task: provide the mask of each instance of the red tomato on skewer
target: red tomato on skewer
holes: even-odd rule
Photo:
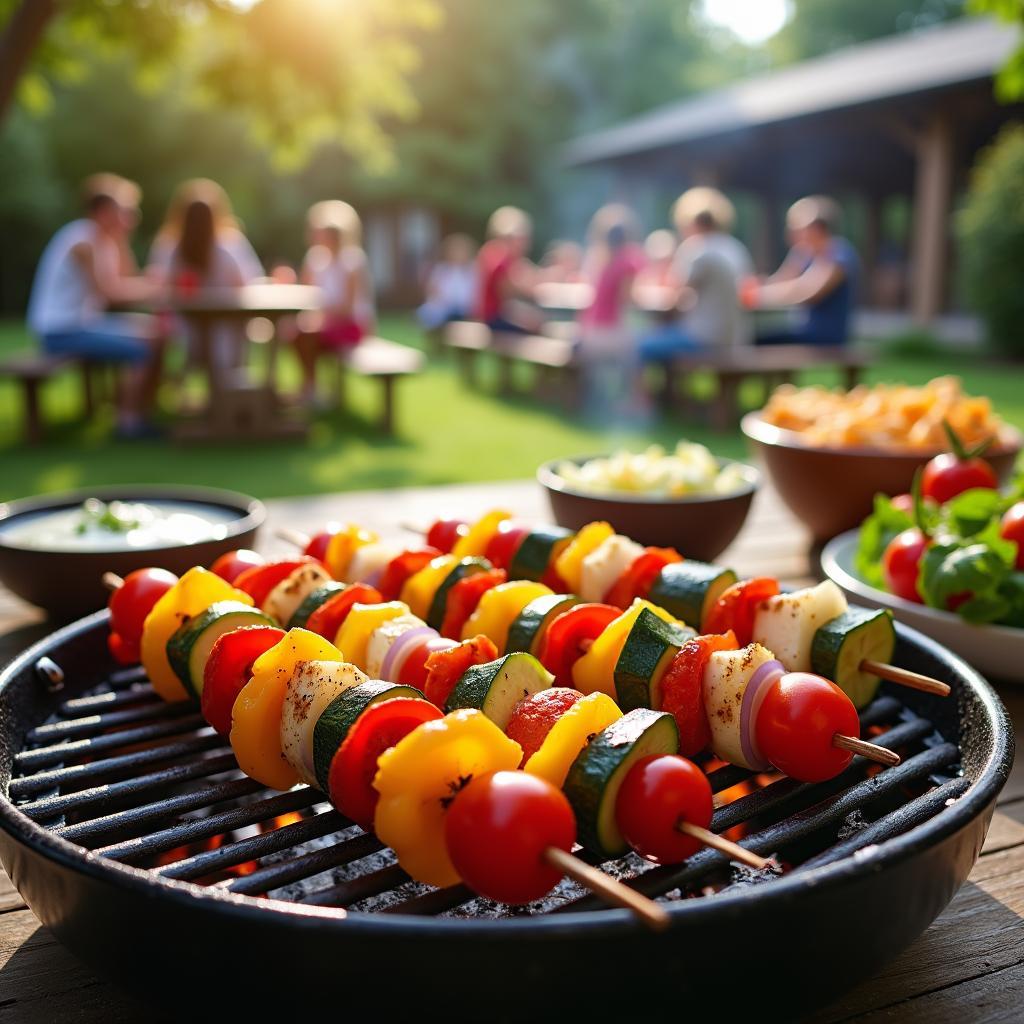
[[[265,558],[257,552],[247,549],[239,549],[222,554],[210,567],[211,571],[229,583],[233,583],[241,573],[251,568],[265,564]]]
[[[115,659],[121,664],[135,664],[141,659],[139,649],[145,620],[156,603],[177,581],[178,577],[166,570],[154,567],[135,570],[124,578],[122,585],[112,592],[108,600],[108,607],[110,611],[110,633],[108,637],[108,648]]]

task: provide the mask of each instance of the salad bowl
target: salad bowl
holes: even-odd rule
[[[969,623],[956,614],[908,601],[865,582],[857,573],[856,566],[859,532],[856,528],[831,539],[822,551],[821,564],[823,572],[843,590],[851,601],[875,607],[891,609],[898,620],[940,642],[958,654],[985,675],[998,680],[1024,684],[1024,629],[1002,625]]]

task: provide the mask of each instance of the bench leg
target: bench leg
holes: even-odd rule
[[[476,353],[467,349],[456,349],[457,359],[460,374],[467,386],[475,387],[476,383],[476,363],[475,361]]]
[[[741,377],[731,373],[720,373],[718,375],[718,390],[711,407],[711,424],[714,430],[724,432],[730,430],[738,420],[738,394]]]
[[[847,389],[852,389],[859,383],[861,374],[861,367],[853,365],[846,365],[843,370],[843,374],[845,385]]]
[[[39,381],[34,379],[23,379],[24,421],[25,439],[28,444],[36,444],[41,441],[43,433],[39,397]]]
[[[394,432],[394,391],[396,378],[392,376],[382,376],[381,380],[382,388],[382,406],[380,424],[381,431],[387,436],[392,436]]]
[[[84,414],[87,420],[91,420],[95,415],[97,400],[95,374],[99,367],[87,361],[82,361],[80,365]]]

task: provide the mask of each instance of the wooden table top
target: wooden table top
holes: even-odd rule
[[[211,319],[237,317],[273,316],[321,309],[323,304],[323,294],[317,286],[268,283],[255,283],[237,287],[201,288],[190,294],[173,293],[171,305],[182,316]]]
[[[804,1024],[893,1021],[962,1024],[966,1022],[1019,1022],[1024,1002],[1024,771],[1016,766],[1003,793],[980,859],[965,886],[923,936],[882,971],[809,1019]],[[72,1020],[86,1024],[162,1019],[83,966],[37,920],[0,870],[0,1017],[5,1022]],[[551,517],[539,488],[532,482],[506,483],[371,492],[267,502],[270,515],[262,546],[268,552],[285,552],[286,546],[271,533],[279,525],[311,533],[330,519],[370,524],[383,535],[400,536],[402,522],[427,522],[446,510],[468,517],[499,505],[525,518],[546,521]],[[806,583],[813,575],[807,535],[769,489],[758,494],[752,515],[735,544],[721,559],[743,575],[773,575],[788,583]],[[41,615],[0,588],[0,665],[47,631]],[[1024,691],[1005,686],[999,689],[1020,732],[1024,719]]]

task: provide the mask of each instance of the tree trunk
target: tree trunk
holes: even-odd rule
[[[0,36],[0,122],[7,113],[13,101],[18,82],[47,25],[56,13],[58,0],[22,0]]]

